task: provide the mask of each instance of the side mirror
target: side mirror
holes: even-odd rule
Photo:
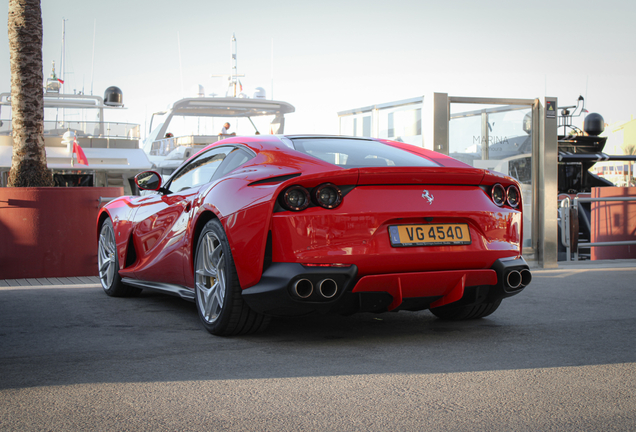
[[[157,172],[153,171],[145,171],[140,173],[135,176],[135,182],[139,189],[145,190],[160,191],[162,184],[162,178]]]

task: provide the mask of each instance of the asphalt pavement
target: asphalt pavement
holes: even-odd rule
[[[208,334],[200,324],[193,303],[145,290],[139,297],[122,299],[105,296],[95,278],[0,280],[0,431],[126,430],[153,431],[199,430],[318,431],[475,431],[589,431],[636,431],[636,260],[560,263],[558,270],[533,269],[534,282],[522,293],[509,299],[490,317],[470,322],[443,322],[426,311],[273,320],[266,333],[225,339]]]

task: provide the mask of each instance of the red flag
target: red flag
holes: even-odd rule
[[[77,162],[84,165],[89,166],[88,161],[83,150],[79,144],[78,145],[76,137],[74,137],[73,148],[73,153],[77,153]]]
[[[58,78],[57,81],[61,83],[62,84],[64,84],[64,81],[63,80]]]

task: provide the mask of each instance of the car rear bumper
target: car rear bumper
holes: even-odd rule
[[[243,298],[252,309],[258,312],[275,316],[297,316],[319,313],[381,312],[395,310],[418,310],[438,307],[453,303],[464,305],[498,300],[517,294],[531,282],[531,275],[527,264],[523,258],[497,259],[490,269],[480,269],[416,272],[369,275],[358,278],[358,268],[354,265],[347,267],[309,267],[296,263],[273,263],[263,274],[259,283],[243,291]]]

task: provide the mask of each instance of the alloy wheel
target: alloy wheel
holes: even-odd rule
[[[205,322],[210,323],[214,323],[219,317],[223,309],[226,286],[225,261],[221,242],[217,236],[212,232],[207,232],[199,245],[197,256],[195,275],[197,302],[201,315]]]
[[[104,289],[108,289],[112,287],[115,275],[117,265],[116,260],[116,248],[114,232],[112,227],[109,223],[104,223],[100,233],[98,247],[98,265],[100,281]]]

